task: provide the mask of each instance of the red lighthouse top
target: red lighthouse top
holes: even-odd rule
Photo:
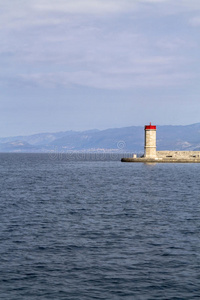
[[[151,125],[151,121],[149,125],[145,125],[145,130],[156,130],[156,126],[155,125]]]

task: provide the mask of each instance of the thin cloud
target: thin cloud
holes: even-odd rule
[[[171,38],[167,30],[159,31],[159,24],[169,26],[170,21],[165,17],[164,21],[159,20],[154,26],[152,32],[145,23],[148,19],[151,23],[156,22],[157,18],[175,8],[180,11],[188,6],[192,9],[198,7],[198,2],[194,0],[182,2],[183,6],[179,5],[171,0],[134,0],[62,0],[56,1],[48,0],[29,0],[20,5],[20,1],[11,1],[3,6],[4,13],[1,20],[0,25],[8,24],[1,36],[2,47],[0,51],[4,56],[4,61],[10,62],[10,66],[4,70],[13,74],[22,73],[24,77],[44,85],[51,83],[56,87],[59,78],[61,85],[78,84],[101,88],[120,88],[138,86],[147,86],[153,82],[154,86],[179,83],[180,76],[176,75],[176,80],[172,80],[174,74],[180,74],[180,70],[184,70],[184,79],[191,75],[189,70],[187,76],[188,55],[179,52],[182,48],[188,49],[188,38],[173,37],[173,29]],[[159,8],[159,16],[153,8]],[[136,9],[141,14],[133,14]],[[28,69],[27,77],[23,69]],[[149,16],[145,15],[148,10]],[[176,36],[178,29],[176,28]]]
[[[122,71],[123,70],[112,70],[108,72],[101,70],[96,71],[84,70],[68,72],[48,73],[42,73],[27,75],[29,74],[22,74],[19,79],[25,83],[31,85],[35,85],[42,86],[48,88],[64,87],[77,86],[85,86],[93,88],[104,89],[118,90],[123,89],[130,89],[139,87],[142,88],[163,87],[167,87],[180,85],[181,86],[194,78],[196,74],[189,72],[179,72],[174,70],[170,70],[166,71],[165,69],[151,65],[148,67],[145,65],[141,68],[138,66],[134,68]]]
[[[196,27],[200,26],[200,16],[196,16],[198,17],[195,17],[189,20],[189,24],[195,27]]]
[[[60,0],[56,1],[42,0],[44,1],[39,0],[41,1],[35,1],[33,5],[33,8],[39,11],[60,12],[70,13],[75,14],[73,13],[90,14],[104,14],[121,13],[127,11],[127,12],[131,9],[135,9],[137,2],[138,1],[132,1],[128,0],[124,1],[118,0],[83,0],[70,0],[66,1]]]

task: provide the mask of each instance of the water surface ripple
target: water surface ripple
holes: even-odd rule
[[[52,159],[48,154],[0,154],[0,169],[1,175],[0,186],[0,227],[0,298],[8,300],[65,299],[75,300],[98,299],[129,299],[147,300],[178,299],[183,300],[200,299],[200,201],[199,188],[200,164],[165,164],[151,165],[122,163],[118,161],[91,161],[62,158]]]

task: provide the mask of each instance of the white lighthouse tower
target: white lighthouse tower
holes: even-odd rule
[[[151,125],[151,122],[149,125],[145,125],[144,129],[145,133],[144,153],[144,157],[149,158],[156,158],[156,127],[155,125]]]

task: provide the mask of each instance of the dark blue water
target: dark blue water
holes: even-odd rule
[[[107,299],[179,299],[183,300],[200,299],[200,164],[163,164],[151,165],[124,163],[117,161],[87,160],[78,158],[57,157],[53,158],[46,154],[0,154],[0,295],[0,299],[12,300],[59,299]]]

